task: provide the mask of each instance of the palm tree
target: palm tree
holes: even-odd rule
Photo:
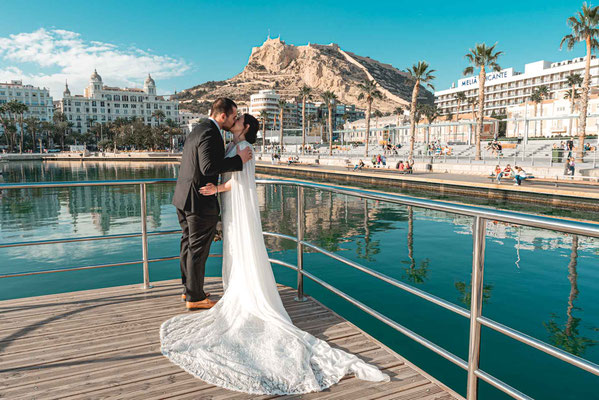
[[[579,102],[575,100],[577,100],[581,98],[580,91],[575,88],[571,88],[573,89],[564,93],[564,99],[569,100],[570,100],[570,114],[572,114],[576,111],[577,111],[579,107],[578,108]],[[568,134],[569,136],[573,136],[572,125],[572,118],[570,118],[569,121],[569,127]],[[577,122],[577,130],[578,128],[578,120]]]
[[[484,87],[486,79],[486,68],[488,67],[494,71],[500,71],[501,69],[497,62],[498,58],[503,52],[499,51],[495,51],[496,43],[492,46],[488,47],[484,43],[476,44],[475,49],[471,49],[465,56],[471,65],[463,70],[463,75],[470,75],[474,73],[474,68],[479,68],[479,72],[478,81],[479,85],[478,100],[478,110],[477,123],[475,160],[481,160],[481,138],[483,133],[484,111]]]
[[[58,111],[53,114],[53,119],[57,132],[59,132],[61,144],[61,151],[64,151],[64,145],[65,139],[70,122],[67,119],[65,114],[59,111]]]
[[[156,119],[158,123],[158,125],[162,125],[162,121],[165,117],[165,113],[161,110],[156,110],[152,113],[152,117]]]
[[[536,90],[535,89],[530,97],[530,99],[534,104],[534,117],[537,117],[537,114],[538,104],[542,102],[542,97],[540,93]],[[535,123],[534,136],[537,136],[537,127],[538,121],[535,120]]]
[[[541,104],[540,111],[540,115],[542,118],[543,114],[543,108],[542,101],[550,96],[549,89],[546,85],[542,85],[537,88],[537,92],[539,95],[541,100],[540,104]],[[543,136],[543,122],[541,119],[540,124],[540,136]]]
[[[567,23],[573,32],[563,37],[560,43],[560,50],[565,43],[569,51],[571,50],[577,42],[585,42],[586,46],[585,71],[582,95],[582,103],[580,113],[580,128],[578,133],[579,137],[577,152],[577,157],[582,161],[584,149],[584,142],[586,131],[586,123],[588,108],[588,103],[590,88],[590,73],[591,53],[599,48],[599,27],[599,6],[593,7],[585,2],[577,15],[568,18]]]
[[[323,101],[327,107],[328,115],[328,120],[329,142],[329,155],[332,155],[333,133],[333,106],[337,99],[337,96],[333,92],[329,91],[325,91],[322,95]]]
[[[284,100],[279,100],[278,104],[279,108],[280,131],[280,135],[279,142],[281,154],[282,154],[283,150],[283,127],[284,115],[284,111],[288,103]]]
[[[179,135],[183,133],[182,132],[178,124],[173,120],[169,118],[165,120],[166,130],[166,131],[169,136],[170,150],[171,153],[174,152],[174,143],[173,138],[175,135]]]
[[[570,92],[566,92],[565,99],[570,99],[570,114],[573,114],[574,110],[574,100],[580,96],[576,87],[581,85],[583,83],[583,79],[581,75],[576,73],[574,73],[567,76],[566,79],[567,84],[570,88]],[[569,124],[568,135],[572,135],[572,118],[569,118]]]
[[[10,152],[12,152],[13,148],[10,131],[12,127],[11,115],[11,111],[7,104],[0,104],[0,124],[2,125],[4,134],[6,139],[6,142]]]
[[[414,86],[412,92],[410,120],[410,139],[409,162],[412,163],[413,159],[414,148],[416,132],[416,113],[412,111],[417,110],[417,102],[421,83],[425,85],[434,91],[434,87],[431,82],[436,78],[433,74],[436,70],[431,69],[426,61],[420,61],[407,70],[410,77],[414,82]]]
[[[305,112],[306,100],[310,100],[312,97],[311,92],[312,94],[312,90],[309,86],[305,85],[300,89],[300,94],[302,101],[302,154],[305,148],[306,131],[305,127],[306,117]]]
[[[429,126],[427,128],[428,133],[427,136],[427,145],[429,141],[430,143],[430,137],[431,129],[430,125],[440,116],[440,112],[439,109],[434,105],[427,104],[423,105],[423,113],[425,117],[427,120]]]
[[[461,110],[461,104],[467,101],[467,98],[464,92],[459,92],[454,95],[454,98],[457,102],[456,121],[456,122],[459,121],[459,114]]]
[[[30,133],[32,137],[33,147],[33,152],[35,152],[35,150],[37,139],[37,133],[41,131],[42,127],[41,121],[37,118],[33,117],[30,117],[25,119],[25,123],[27,127],[28,133]],[[41,151],[41,146],[40,148],[40,153]]]
[[[372,106],[374,99],[382,99],[382,94],[377,87],[378,85],[375,80],[367,80],[363,83],[358,84],[358,88],[360,92],[358,99],[359,100],[365,99],[367,103],[366,122],[365,137],[365,157],[368,157],[368,148],[370,132],[370,118]]]
[[[28,106],[16,100],[13,100],[9,102],[8,101],[7,105],[11,111],[15,118],[16,123],[16,117],[19,116],[20,138],[20,146],[19,153],[23,153],[24,131],[24,126],[23,128],[24,120],[24,113],[28,111]]]
[[[268,112],[264,109],[260,112],[259,117],[261,118],[262,122],[262,153],[266,152],[265,151],[266,131],[266,123],[269,117]]]

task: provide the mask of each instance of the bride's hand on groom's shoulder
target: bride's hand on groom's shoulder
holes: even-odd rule
[[[242,161],[244,164],[250,160],[252,159],[252,152],[250,147],[249,146],[245,148],[238,151],[238,154],[242,160]]]
[[[214,195],[216,192],[216,187],[214,184],[210,183],[207,184],[207,185],[199,189],[201,195],[207,196]]]

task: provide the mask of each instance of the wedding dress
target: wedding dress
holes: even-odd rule
[[[370,381],[388,381],[389,377],[375,367],[344,351],[330,347],[327,343],[294,326],[281,301],[263,239],[260,214],[255,179],[255,163],[252,159],[244,165],[243,171],[226,174],[225,179],[231,178],[231,190],[222,194],[223,246],[223,280],[225,293],[214,307],[206,311],[178,315],[163,323],[160,332],[162,353],[180,367],[208,383],[232,390],[253,394],[285,395],[320,391],[336,383],[348,373],[354,373],[358,378]],[[226,156],[235,156],[237,146],[233,146]],[[249,142],[240,142],[239,149],[250,146]]]

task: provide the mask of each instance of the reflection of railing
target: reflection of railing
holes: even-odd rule
[[[297,266],[274,258],[271,262],[297,271],[297,301],[305,301],[303,283],[304,276],[308,278],[341,297],[370,315],[462,368],[468,372],[467,396],[469,400],[477,398],[479,378],[518,400],[531,398],[479,368],[481,333],[481,327],[485,326],[525,344],[594,374],[599,376],[599,365],[569,353],[486,317],[482,316],[483,281],[486,225],[487,221],[497,221],[599,238],[599,225],[472,206],[409,197],[385,193],[291,180],[258,180],[258,184],[277,184],[297,187],[297,235],[293,236],[264,231],[264,235],[294,241],[297,245]],[[473,217],[473,251],[471,297],[471,310],[466,309],[341,256],[304,241],[304,188],[329,191],[340,194],[451,213]],[[464,317],[470,319],[469,348],[468,362],[403,326],[305,270],[304,265],[304,247],[313,250]],[[0,248],[138,237],[142,237],[142,260],[138,261],[59,269],[0,275],[1,278],[136,264],[143,264],[143,288],[150,288],[148,263],[176,259],[177,256],[154,259],[148,259],[147,237],[152,236],[179,233],[179,230],[147,232],[146,223],[146,186],[150,184],[173,183],[175,179],[157,179],[153,180],[139,180],[5,184],[0,186],[0,190],[88,186],[106,186],[139,185],[141,197],[141,233],[123,234],[0,244]]]

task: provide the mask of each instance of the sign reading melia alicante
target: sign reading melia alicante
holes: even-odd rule
[[[494,81],[511,77],[513,74],[513,68],[507,69],[495,72],[495,71],[487,73],[486,76],[486,84],[494,84],[493,80]],[[478,85],[478,76],[474,76],[465,78],[458,81],[458,87],[461,88],[473,85]]]

